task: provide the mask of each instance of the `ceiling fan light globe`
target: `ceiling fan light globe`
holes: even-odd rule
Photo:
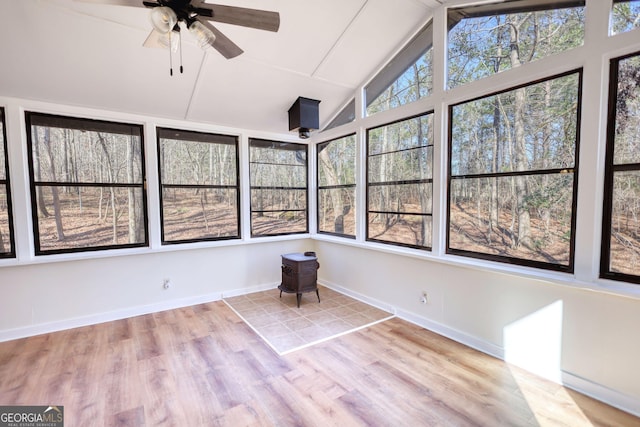
[[[151,22],[155,30],[161,33],[165,34],[169,32],[173,29],[177,22],[177,17],[175,12],[171,8],[164,6],[156,7],[151,10],[150,16]]]
[[[162,48],[169,49],[173,52],[177,52],[179,45],[179,36],[177,32],[169,32],[164,34],[158,39],[158,43],[160,44]]]
[[[215,34],[208,28],[198,21],[194,21],[188,28],[191,33],[197,40],[198,44],[202,49],[206,49],[214,43],[216,38]]]

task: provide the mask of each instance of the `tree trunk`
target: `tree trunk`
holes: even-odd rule
[[[388,212],[387,203],[390,203],[391,195],[389,185],[382,186],[380,193],[380,211],[384,212]],[[393,163],[389,164],[389,168],[387,168],[387,163],[383,160],[380,165],[380,173],[381,181],[387,181],[389,176],[393,176]],[[389,127],[385,126],[383,135],[381,152],[387,152],[389,145]],[[384,232],[388,231],[392,225],[393,215],[392,215],[383,212],[382,217],[384,221]],[[387,105],[385,111],[390,109],[391,101],[394,95],[395,83],[388,88],[389,94],[386,101]]]
[[[128,237],[129,243],[136,243],[141,241],[139,234],[140,234],[140,230],[138,218],[139,214],[136,197],[136,192],[134,188],[128,188]],[[127,146],[126,161],[127,169],[127,182],[130,183],[134,182],[134,168],[135,164],[134,157],[133,136],[132,139],[128,141]]]
[[[58,241],[63,241],[65,238],[61,214],[59,196],[58,188],[56,185],[51,187],[52,194],[56,227]],[[55,170],[54,159],[50,141],[50,128],[45,127],[44,141],[48,157],[49,157],[50,170],[51,178],[53,182],[57,181],[56,171]]]
[[[339,233],[344,233],[344,204],[342,198],[341,189],[337,188],[332,188],[328,190],[333,214],[332,222],[334,225],[334,232]],[[335,170],[334,166],[331,162],[328,155],[328,150],[324,149],[318,153],[318,158],[322,166],[325,173],[325,177],[328,186],[336,186],[340,184],[339,179]],[[325,207],[323,217],[329,213]]]
[[[114,244],[117,243],[117,223],[118,219],[117,216],[115,192],[113,187],[110,187],[110,199],[112,211],[112,241]],[[98,133],[98,140],[105,156],[107,164],[107,168],[109,183],[114,183],[112,162],[109,153],[104,136],[100,133]],[[106,218],[108,206],[105,210],[105,220]]]
[[[542,154],[542,169],[548,169],[550,165],[549,164],[550,141],[553,130],[551,117],[545,117],[547,125],[543,128]],[[541,218],[545,227],[545,234],[549,235],[551,215],[551,206],[543,206],[541,213]],[[548,115],[552,111],[551,100],[551,81],[547,81],[545,84],[545,111]],[[549,188],[549,175],[545,174],[541,178],[541,185],[545,194],[545,198],[548,200],[552,197],[546,194]]]
[[[108,190],[110,190],[110,194],[112,211],[112,243],[117,244],[117,220],[118,220],[117,216],[115,198],[115,191],[113,187],[112,187]]]
[[[500,141],[502,137],[501,130],[501,115],[499,98],[497,95],[494,99],[493,119],[494,137],[492,151],[493,154],[491,168],[491,173],[497,173],[499,164],[499,154]],[[497,231],[499,218],[498,209],[498,179],[494,177],[491,181],[489,211],[489,223],[487,233],[487,240],[491,245],[493,233]],[[494,73],[499,73],[502,57],[502,31],[498,32],[497,49],[494,65]],[[498,24],[500,18],[497,16]]]
[[[431,217],[426,215],[421,216],[420,229],[420,240],[415,243],[421,246],[431,246],[431,242],[427,242],[427,232],[430,231],[431,225]],[[430,200],[426,191],[418,191],[418,196],[422,213],[431,211]],[[426,178],[427,176],[430,165],[426,164],[430,156],[425,155],[425,161],[419,161],[420,172],[420,178]],[[414,80],[416,84],[417,97],[420,98],[420,81],[419,70],[417,64],[414,64],[413,68],[414,74]],[[418,124],[418,140],[421,144],[424,137],[422,125],[422,121],[427,119],[420,118]]]
[[[33,157],[35,173],[36,180],[40,181],[42,180],[41,167],[40,157],[41,145],[37,136],[37,127],[36,130],[36,138],[34,138],[35,143],[35,147],[32,147],[34,152]],[[42,217],[49,217],[50,215],[46,207],[46,205],[41,187],[36,187],[36,190],[38,202],[37,201],[38,209]]]
[[[527,170],[526,144],[525,138],[524,115],[526,93],[524,88],[520,88],[515,91],[514,107],[514,133],[515,151],[516,171],[522,172]],[[518,221],[517,247],[523,245],[529,247],[531,246],[531,231],[530,214],[527,201],[528,195],[528,190],[525,176],[519,175],[515,177],[516,202]],[[521,64],[519,54],[518,41],[518,28],[514,23],[510,27],[510,56],[512,68],[520,67]]]

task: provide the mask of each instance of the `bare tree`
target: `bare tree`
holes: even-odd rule
[[[527,159],[525,135],[524,119],[526,96],[526,92],[524,88],[515,89],[514,110],[514,134],[516,171],[527,171]],[[531,222],[530,213],[527,204],[528,189],[527,184],[526,177],[522,175],[516,175],[514,179],[516,190],[516,198],[518,222],[517,246],[523,245],[527,246],[531,246]],[[510,35],[510,49],[509,54],[512,68],[516,68],[521,65],[519,48],[519,34],[520,26],[527,18],[523,18],[519,23],[516,19],[509,23]]]
[[[109,181],[110,183],[114,183],[113,166],[106,139],[104,134],[97,132],[98,141],[103,151],[107,164],[107,170]],[[115,245],[117,241],[118,215],[116,209],[116,202],[115,191],[113,187],[109,187],[110,199],[111,206],[112,212],[112,241]],[[105,213],[105,219],[106,217],[106,211]]]
[[[58,241],[62,241],[66,238],[64,233],[62,219],[59,196],[58,187],[54,185],[51,187],[57,236]],[[53,183],[57,181],[57,177],[53,152],[51,145],[51,131],[49,127],[44,127],[44,135],[43,142],[49,159],[50,173]]]

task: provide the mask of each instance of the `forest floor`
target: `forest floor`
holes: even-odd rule
[[[570,252],[570,224],[568,219],[564,222],[552,216],[547,222],[538,216],[530,216],[530,235],[527,243],[518,240],[518,220],[513,215],[511,209],[503,209],[498,212],[498,221],[490,230],[489,225],[489,215],[488,211],[477,212],[476,208],[470,204],[458,203],[451,206],[449,248],[454,249],[507,257],[518,258],[560,265],[568,265]]]

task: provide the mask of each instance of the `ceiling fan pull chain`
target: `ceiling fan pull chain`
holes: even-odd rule
[[[172,42],[171,38],[172,34],[171,35],[172,31],[169,31],[169,35],[168,33],[169,39],[169,50],[170,68],[170,76],[173,76],[172,59]]]
[[[180,59],[180,72],[182,75],[183,71],[183,67],[182,48],[182,39],[181,32],[178,32],[179,36],[179,41]]]

